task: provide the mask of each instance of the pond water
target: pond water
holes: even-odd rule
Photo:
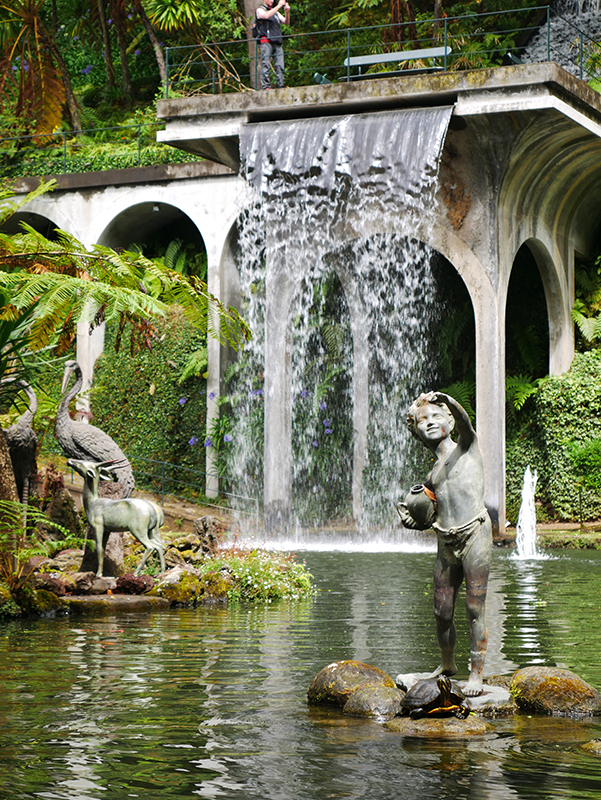
[[[318,594],[306,602],[96,618],[61,618],[0,625],[0,797],[87,800],[218,798],[321,800],[327,798],[414,799],[597,798],[601,789],[601,760],[580,751],[579,744],[601,735],[601,719],[574,720],[519,717],[495,722],[495,733],[483,739],[446,743],[400,737],[377,723],[343,717],[338,711],[308,709],[304,695],[315,673],[333,660],[354,658],[371,663],[392,674],[427,669],[438,663],[430,596],[433,553],[302,552],[315,581]],[[593,684],[601,686],[600,623],[598,595],[601,553],[569,551],[546,561],[513,561],[505,551],[495,551],[489,594],[489,647],[487,673],[507,674],[519,666],[542,664],[571,668]],[[467,663],[467,624],[459,601],[458,659],[464,671]]]

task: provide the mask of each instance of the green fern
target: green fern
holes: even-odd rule
[[[536,393],[540,384],[540,379],[534,380],[529,376],[524,375],[506,376],[506,402],[511,403],[516,410],[521,410],[529,397]]]
[[[197,377],[201,376],[205,378],[208,377],[208,361],[207,348],[203,347],[192,354],[182,370],[178,379],[178,384],[182,383],[191,377]]]

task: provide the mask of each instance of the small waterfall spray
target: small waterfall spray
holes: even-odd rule
[[[436,108],[247,125],[239,139],[244,174],[249,185],[249,201],[239,221],[239,265],[244,311],[255,334],[236,366],[235,414],[236,476],[242,492],[256,493],[263,479],[261,424],[264,403],[277,402],[263,393],[267,336],[283,342],[275,369],[289,370],[292,429],[292,515],[306,525],[361,512],[365,525],[393,519],[400,489],[411,482],[421,455],[406,431],[405,414],[410,402],[436,379],[436,361],[430,344],[439,309],[436,285],[430,267],[430,250],[422,243],[432,222],[438,163],[452,108]]]
[[[538,551],[536,541],[536,526],[535,491],[537,480],[537,471],[532,472],[529,466],[525,470],[522,492],[522,497],[516,529],[516,542],[517,552],[515,557],[519,559],[538,559],[545,557]]]

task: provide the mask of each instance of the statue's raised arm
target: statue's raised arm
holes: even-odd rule
[[[431,392],[428,396],[431,402],[437,405],[445,404],[454,419],[460,439],[462,439],[465,446],[469,446],[477,437],[468,414],[460,403],[450,396],[442,392]]]

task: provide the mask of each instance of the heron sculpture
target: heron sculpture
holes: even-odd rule
[[[5,437],[9,450],[19,498],[22,504],[27,505],[30,490],[31,476],[35,470],[36,462],[37,436],[32,427],[32,423],[37,410],[37,398],[31,386],[23,380],[14,381],[14,385],[19,386],[23,389],[29,400],[29,407],[16,423],[4,430]]]
[[[83,374],[77,361],[66,361],[62,387],[63,396],[60,402],[56,418],[55,435],[63,451],[69,458],[97,462],[115,461],[119,463],[115,468],[119,482],[123,485],[123,498],[129,497],[132,493],[135,485],[131,464],[119,447],[109,435],[95,426],[71,419],[68,408],[71,402],[80,391],[83,384]],[[76,376],[75,384],[66,392],[72,373]]]

